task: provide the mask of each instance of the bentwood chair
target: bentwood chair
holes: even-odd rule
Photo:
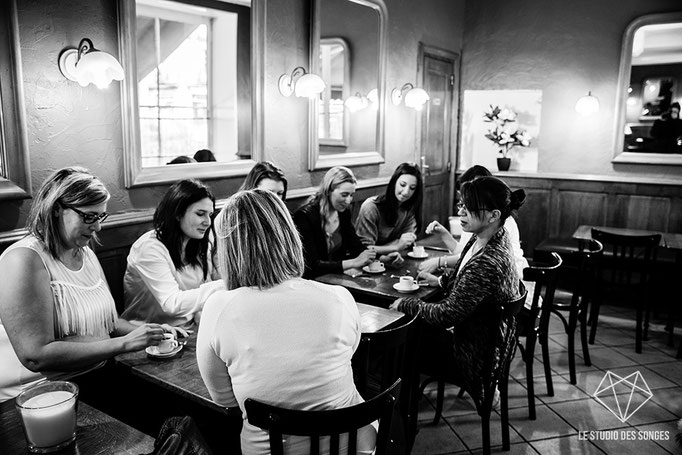
[[[657,247],[660,243],[661,234],[645,235],[626,235],[610,233],[592,227],[591,234],[592,238],[602,243],[605,249],[599,269],[596,297],[593,301],[590,313],[590,330],[589,343],[594,344],[601,302],[607,294],[610,299],[615,297],[621,300],[629,300],[634,303],[636,310],[636,353],[642,353],[642,342],[647,336],[650,306],[646,303],[652,298],[651,287],[651,271],[656,261]]]
[[[353,358],[353,366],[356,386],[363,398],[370,399],[387,388],[400,377],[401,381],[400,394],[396,405],[400,418],[394,419],[393,424],[398,424],[402,427],[397,433],[403,435],[406,447],[405,452],[409,453],[416,435],[418,411],[417,407],[418,399],[419,374],[416,361],[417,357],[420,325],[420,319],[418,314],[412,317],[402,318],[407,321],[397,327],[372,333],[363,334],[358,348]]]
[[[589,304],[593,299],[596,284],[597,272],[597,266],[600,262],[603,252],[603,246],[599,241],[592,239],[581,239],[578,243],[576,250],[565,253],[562,259],[573,264],[576,268],[565,272],[563,283],[558,285],[553,300],[548,303],[543,303],[540,318],[540,328],[542,352],[548,393],[549,397],[554,395],[548,342],[549,326],[552,315],[558,316],[567,335],[570,383],[575,385],[577,381],[576,376],[575,353],[575,332],[580,322],[581,343],[584,362],[586,366],[591,366],[587,333],[587,316]],[[568,285],[568,292],[558,288]],[[536,251],[535,255],[543,253]],[[559,276],[564,270],[560,269]]]
[[[529,419],[536,420],[534,379],[533,370],[535,347],[539,338],[541,345],[546,346],[548,342],[547,331],[540,322],[540,303],[542,299],[542,308],[552,305],[556,286],[558,270],[562,263],[561,257],[556,252],[549,252],[544,258],[537,255],[527,268],[523,269],[523,281],[534,283],[530,308],[526,307],[521,310],[518,317],[517,337],[525,337],[525,344],[519,341],[518,347],[526,367],[526,373]],[[547,381],[549,391],[551,380],[551,373]],[[545,359],[545,365],[548,366],[548,359]],[[543,347],[543,353],[547,350]]]
[[[516,300],[502,302],[492,301],[483,301],[469,317],[470,320],[487,321],[487,329],[471,336],[480,336],[485,333],[487,351],[482,357],[483,362],[481,372],[475,377],[452,378],[445,375],[433,376],[423,381],[420,387],[420,395],[429,383],[437,381],[436,413],[433,424],[437,423],[442,414],[445,381],[460,387],[472,397],[481,420],[482,430],[483,454],[490,454],[490,419],[496,387],[500,393],[502,439],[504,450],[509,450],[510,446],[508,406],[508,387],[509,365],[517,344],[516,331],[518,314],[525,303],[527,292],[524,283],[519,282],[519,296]],[[473,370],[464,366],[472,360],[468,358],[454,359],[461,371],[465,372]],[[467,327],[466,320],[459,326]]]
[[[269,432],[270,451],[274,455],[284,455],[283,435],[310,437],[310,455],[317,455],[329,445],[329,453],[334,454],[344,453],[353,454],[357,453],[357,430],[379,419],[375,455],[386,455],[389,439],[389,433],[394,407],[400,388],[400,378],[389,388],[370,400],[350,407],[331,410],[311,411],[288,409],[263,403],[249,398],[245,400],[245,410],[249,423]],[[341,447],[344,433],[348,435],[347,452]]]

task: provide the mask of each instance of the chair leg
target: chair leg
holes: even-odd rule
[[[503,449],[506,451],[510,449],[509,419],[508,406],[508,382],[509,378],[508,367],[498,386],[500,393],[500,404],[501,422],[501,426]]]
[[[484,455],[490,455],[491,451],[490,432],[490,413],[484,413],[485,415],[481,416],[482,424],[482,439],[483,447],[482,447]]]
[[[639,305],[636,312],[636,353],[642,353],[642,321],[643,317],[642,310]]]
[[[568,353],[569,367],[570,383],[575,385],[577,382],[576,376],[575,353],[575,331],[577,327],[578,317],[577,311],[572,308],[569,314],[569,319],[567,331],[568,343]]]
[[[581,329],[581,342],[584,361],[586,366],[591,366],[591,361],[589,353],[589,348],[587,334],[587,304],[586,302],[582,304],[580,310],[579,317]]]
[[[434,418],[432,422],[433,426],[437,424],[442,414],[443,405],[444,397],[444,386],[445,384],[443,380],[438,380],[437,387],[437,395],[436,410]]]
[[[527,337],[525,354],[523,359],[526,366],[527,388],[528,405],[529,413],[529,420],[536,420],[534,385],[533,371],[534,353],[536,338],[535,334],[532,334]]]
[[[591,328],[590,326],[589,344],[594,344],[596,333],[600,308],[600,304],[599,300],[594,299],[592,302],[590,316],[590,322]]]
[[[541,342],[543,361],[547,391],[548,396],[554,396],[553,384],[551,368],[550,361],[548,341],[548,336],[546,332],[540,334]]]

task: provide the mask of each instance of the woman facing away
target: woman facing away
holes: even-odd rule
[[[379,255],[396,251],[402,251],[414,243],[421,214],[423,191],[423,183],[419,167],[412,163],[402,163],[396,169],[388,184],[385,194],[366,199],[361,206],[355,225],[356,231],[364,244],[369,245],[375,245],[374,249]]]
[[[356,187],[356,180],[351,170],[342,166],[337,166],[330,169],[325,175],[317,192],[294,213],[294,221],[302,238],[305,257],[305,270],[304,277],[311,278],[328,273],[342,273],[347,269],[363,267],[376,259],[377,254],[373,246],[365,246],[357,235],[351,221],[351,212],[350,207]],[[387,262],[402,261],[398,253],[381,256],[382,261]]]
[[[422,365],[424,372],[443,372],[466,381],[475,378],[479,379],[470,384],[472,396],[481,397],[483,393],[480,378],[482,373],[482,353],[486,352],[484,331],[490,330],[483,314],[474,311],[485,300],[508,301],[519,297],[519,277],[515,264],[509,235],[504,225],[511,212],[521,206],[525,197],[523,190],[511,191],[505,183],[494,177],[481,177],[461,185],[462,202],[459,213],[463,230],[472,234],[454,268],[438,277],[428,272],[420,272],[419,277],[427,280],[429,284],[444,288],[444,299],[434,302],[425,302],[415,298],[400,298],[390,306],[411,316],[418,312],[427,324],[434,326],[434,330],[424,330]]]
[[[253,189],[261,189],[270,191],[274,193],[281,199],[285,201],[288,184],[283,172],[280,168],[268,161],[261,161],[255,165],[249,172],[239,190],[241,191]]]
[[[363,401],[353,382],[351,358],[359,343],[361,334],[360,317],[354,300],[346,289],[303,279],[304,261],[301,241],[290,215],[283,202],[268,191],[250,190],[237,193],[229,198],[217,218],[218,260],[227,290],[214,293],[205,305],[197,340],[197,359],[200,372],[212,398],[217,404],[227,407],[239,406],[244,414],[244,402],[248,398],[283,407],[304,410],[323,410],[352,406]],[[268,433],[249,424],[245,417],[241,435],[244,455],[270,453]],[[310,443],[306,438],[286,437],[284,451],[290,454],[309,453]],[[376,435],[371,426],[360,432],[359,447],[371,453]]]
[[[214,251],[212,232],[215,207],[215,199],[208,187],[198,180],[188,179],[177,182],[168,189],[155,211],[153,219],[153,228],[135,241],[130,250],[124,281],[125,310],[121,316],[135,323],[146,322],[165,323],[185,329],[191,328],[200,315],[205,301],[212,292],[224,288],[213,265]]]
[[[115,304],[99,261],[90,247],[105,220],[109,193],[100,180],[83,168],[69,167],[58,170],[47,178],[34,198],[27,223],[28,235],[12,245],[0,257],[0,266],[5,282],[0,288],[0,402],[15,397],[23,389],[45,378],[54,379],[68,378],[103,365],[104,361],[120,353],[140,350],[160,342],[166,327],[156,324],[133,325],[117,316]]]
[[[419,271],[432,273],[438,269],[450,267],[456,264],[464,247],[472,236],[471,232],[463,231],[459,242],[452,236],[448,230],[437,221],[433,221],[426,227],[426,234],[434,234],[440,237],[442,242],[455,254],[438,258],[429,259],[421,263],[419,267]],[[528,262],[521,247],[519,229],[515,220],[511,215],[504,220],[504,226],[508,232],[519,276],[523,276],[523,269],[528,267]],[[459,181],[460,185],[473,180],[479,177],[488,177],[492,175],[488,169],[480,165],[474,165],[462,174]]]

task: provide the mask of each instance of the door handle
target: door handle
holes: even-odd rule
[[[425,175],[430,175],[430,166],[426,164],[426,158],[425,156],[421,156],[421,165],[422,173]]]

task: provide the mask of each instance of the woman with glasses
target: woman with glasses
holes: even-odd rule
[[[438,258],[428,259],[420,264],[418,271],[432,273],[439,269],[444,269],[452,266],[457,263],[460,254],[472,235],[471,233],[463,230],[460,240],[458,241],[452,236],[448,230],[437,221],[433,220],[426,228],[426,234],[439,236],[441,240],[454,254]],[[521,247],[519,229],[514,217],[510,216],[504,221],[504,226],[509,235],[513,251],[518,274],[522,277],[524,268],[528,267],[528,262]],[[479,177],[493,176],[488,169],[480,165],[474,165],[463,173],[460,178],[458,183],[461,187],[463,183],[471,181]],[[460,202],[457,206],[457,213],[460,217],[464,205]]]
[[[508,301],[519,297],[519,278],[514,259],[509,235],[504,226],[511,213],[522,205],[525,198],[523,190],[511,191],[504,182],[492,176],[478,178],[463,184],[461,188],[462,207],[460,213],[463,230],[472,234],[459,259],[452,269],[439,276],[426,272],[419,272],[419,278],[427,280],[430,285],[441,287],[444,293],[442,301],[425,302],[417,298],[400,298],[390,306],[411,316],[419,312],[424,321],[434,329],[423,331],[422,370],[426,374],[442,373],[444,367],[448,376],[471,378],[481,377],[482,355],[489,347],[484,345],[485,333],[489,326],[479,311],[473,318],[475,309],[485,300]]]
[[[109,193],[100,180],[83,168],[71,167],[56,171],[44,182],[33,200],[27,223],[28,235],[10,246],[0,257],[0,268],[3,274],[3,283],[0,287],[0,402],[16,396],[22,389],[45,378],[64,379],[104,365],[104,361],[120,353],[135,351],[160,343],[165,328],[158,324],[133,325],[118,317],[115,304],[99,262],[91,248],[105,219]]]
[[[214,290],[223,288],[213,263],[214,255],[213,216],[215,212],[215,199],[208,187],[198,180],[188,179],[179,181],[169,188],[156,208],[153,219],[153,229],[142,235],[132,246],[128,256],[124,282],[125,311],[121,316],[135,323],[146,322],[165,323],[185,329],[191,328],[198,320],[205,301]]]
[[[402,251],[412,245],[416,239],[416,234],[421,216],[423,185],[420,169],[415,163],[402,163],[396,169],[387,186],[385,194],[366,199],[361,206],[355,225],[356,231],[364,244],[369,245],[375,245],[375,250],[380,254]]]

